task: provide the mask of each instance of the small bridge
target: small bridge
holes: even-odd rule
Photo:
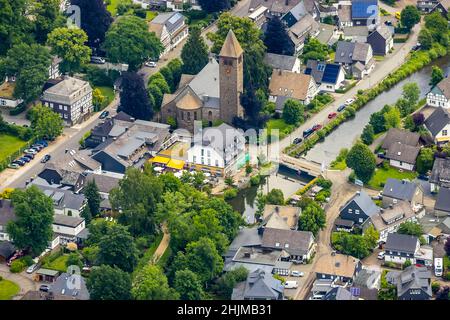
[[[304,158],[296,158],[283,154],[281,155],[280,163],[289,168],[298,171],[304,172],[316,177],[322,174],[322,165],[319,163],[312,161],[307,160]]]

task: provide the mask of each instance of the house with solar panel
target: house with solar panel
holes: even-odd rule
[[[186,19],[181,13],[177,12],[161,13],[153,19],[149,24],[149,31],[154,32],[161,42],[164,48],[163,52],[161,54],[162,57],[169,52],[179,44],[183,40],[187,37],[189,33],[189,29],[186,23]]]
[[[373,30],[379,23],[379,15],[378,0],[352,0],[351,3],[351,17],[353,26],[367,26]]]
[[[345,73],[343,68],[341,65],[334,63],[327,63],[322,61],[314,60],[308,60],[306,68],[304,73],[312,76],[318,86],[319,91],[332,92],[336,90],[341,88],[345,80]]]

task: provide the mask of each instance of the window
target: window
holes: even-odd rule
[[[278,243],[275,243],[275,246],[278,247],[280,246],[280,243],[276,242]]]
[[[348,211],[348,213],[352,213],[353,211],[353,210],[349,208]]]
[[[193,156],[193,162],[196,163],[196,156]]]
[[[443,136],[447,136],[448,135],[448,131],[446,130],[442,130],[442,134]]]
[[[201,149],[201,156],[204,156],[204,149]]]
[[[63,109],[62,105],[59,105],[59,110],[63,110]],[[52,105],[51,103],[51,107],[54,107]]]
[[[190,113],[191,112],[187,112],[187,120],[190,121],[191,120]]]
[[[207,160],[208,166],[211,166],[211,160],[209,157]]]
[[[358,221],[360,222],[358,223],[360,223],[364,222],[363,221],[362,217],[361,219],[360,217]]]
[[[207,156],[210,157],[211,155],[211,154],[210,150],[207,150]]]
[[[356,215],[360,214],[360,210],[356,209],[355,212],[355,214],[358,214]]]
[[[215,166],[218,167],[219,166],[219,162],[216,158],[215,162]]]
[[[202,157],[201,160],[201,164],[204,164],[204,157]]]
[[[194,115],[194,120],[197,120],[197,113],[195,110]]]

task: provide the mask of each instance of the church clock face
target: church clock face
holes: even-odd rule
[[[227,67],[225,70],[227,75],[230,75],[231,71],[231,68]]]

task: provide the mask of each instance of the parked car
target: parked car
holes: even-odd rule
[[[42,158],[41,163],[45,163],[49,161],[51,159],[51,155],[47,154]]]
[[[30,153],[34,155],[37,154],[37,151],[34,149],[31,148],[29,149],[24,150],[24,153]]]
[[[428,179],[431,177],[425,174],[419,174],[418,177],[418,179],[426,181],[430,180]]]
[[[378,154],[377,152],[377,157],[383,159],[387,158],[386,157],[384,153],[380,152]]]
[[[356,100],[352,98],[349,98],[351,99],[347,99],[345,102],[346,107],[347,106],[351,104]]]
[[[296,281],[286,281],[285,284],[285,289],[293,289],[298,288],[298,282]]]
[[[342,112],[346,107],[346,105],[342,104],[344,105],[340,105],[337,109],[338,112]]]
[[[8,168],[14,169],[18,169],[20,166],[19,164],[15,163],[10,163],[8,166]]]
[[[104,111],[100,114],[99,118],[101,119],[105,119],[109,114],[109,111]]]
[[[44,146],[45,147],[49,146],[48,145],[47,141],[43,140],[40,140],[36,141],[36,144],[39,144]]]
[[[34,159],[34,155],[32,154],[26,154],[22,157],[25,157],[31,160]]]
[[[48,292],[50,290],[50,286],[48,285],[42,284],[44,285],[40,285],[39,290],[40,291],[44,292]]]
[[[30,266],[29,266],[26,271],[29,275],[30,274],[37,270],[38,266],[38,264],[34,264]]]
[[[143,64],[148,67],[155,68],[157,66],[156,62],[150,61],[148,61]]]
[[[23,166],[27,163],[26,162],[20,159],[17,159],[15,160],[11,163],[15,163],[21,166]]]
[[[417,50],[421,49],[421,45],[422,44],[418,43],[412,47],[413,52],[414,51],[418,51]]]
[[[44,146],[37,144],[35,144],[31,146],[31,148],[39,152],[40,151],[44,148]]]
[[[295,138],[293,141],[294,144],[298,144],[302,142],[304,140],[302,138],[298,137],[299,138]]]
[[[311,127],[310,129],[305,130],[303,133],[303,137],[306,138],[311,135],[314,131]]]
[[[30,158],[26,157],[22,157],[18,159],[21,160],[25,162],[26,163],[30,162],[32,160]]]
[[[295,271],[291,271],[291,276],[296,277],[302,277],[304,276],[304,272],[297,271],[293,270]]]
[[[384,25],[391,26],[393,25],[392,21],[385,21],[384,23],[386,24]]]
[[[337,113],[335,112],[333,112],[328,115],[328,119],[332,119],[337,116]]]
[[[315,124],[317,125],[314,125],[312,129],[313,131],[317,131],[321,129],[322,127],[323,126],[319,124]]]
[[[90,63],[97,64],[105,64],[106,62],[106,60],[104,58],[95,56],[92,56],[90,61],[92,62]]]
[[[377,257],[379,260],[383,260],[385,256],[385,252],[383,251],[381,252],[379,252]]]

